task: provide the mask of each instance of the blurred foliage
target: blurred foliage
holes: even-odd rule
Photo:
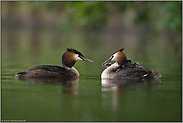
[[[62,18],[65,28],[70,28],[70,27],[78,25],[84,28],[89,29],[99,29],[103,27],[107,24],[108,17],[111,12],[118,12],[120,17],[123,17],[123,13],[128,10],[133,10],[136,15],[136,16],[133,21],[137,25],[142,23],[145,24],[153,24],[155,31],[160,31],[164,29],[168,29],[173,32],[176,33],[181,33],[182,25],[182,1],[160,1],[162,2],[156,1],[144,2],[132,1],[126,2],[128,1],[114,2],[88,1],[86,1],[82,2],[32,2],[33,4],[33,9],[37,8],[40,4],[44,4],[46,12],[56,8],[60,8],[65,14],[64,18]]]
[[[80,25],[84,27],[89,26],[89,28],[93,26],[97,27],[101,25],[101,27],[102,25],[103,27],[106,22],[107,18],[106,19],[108,11],[107,8],[103,2],[73,2],[75,3],[71,2],[69,2],[68,1],[67,6],[72,8],[72,10],[73,22],[77,22]]]
[[[182,1],[178,1],[174,2],[175,1],[171,1],[167,2],[133,2],[135,3],[131,6],[128,6],[134,9],[136,11],[137,15],[134,21],[134,22],[138,24],[138,23],[147,22],[156,22],[155,27],[157,31],[160,31],[166,28],[170,29],[172,32],[177,33],[181,33],[182,25]]]

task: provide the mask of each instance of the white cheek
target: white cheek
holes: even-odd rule
[[[117,61],[117,54],[116,52],[113,56],[113,57],[111,61]]]
[[[75,53],[75,60],[78,61],[82,61],[82,60],[77,53],[76,55]]]

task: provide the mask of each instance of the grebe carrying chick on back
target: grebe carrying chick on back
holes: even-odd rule
[[[31,68],[28,70],[24,72],[15,73],[17,74],[15,76],[18,80],[18,78],[22,79],[29,78],[50,78],[48,79],[56,78],[60,79],[75,78],[79,77],[79,72],[73,67],[77,60],[78,61],[82,61],[93,62],[93,61],[84,57],[82,53],[74,49],[68,48],[67,47],[67,52],[65,52],[62,56],[62,63],[63,67],[51,65],[42,65]]]
[[[108,67],[102,72],[101,77],[103,79],[158,79],[162,76],[161,75],[153,70],[146,69],[142,67],[137,63],[132,63],[132,62],[129,58],[129,61],[126,56],[122,51],[125,49],[123,48],[113,53],[110,57],[110,58],[105,61],[102,65],[103,66]],[[109,64],[110,61],[117,61],[113,64]]]

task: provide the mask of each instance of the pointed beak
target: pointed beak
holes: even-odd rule
[[[103,62],[102,66],[107,66],[105,64],[111,61],[113,59],[111,58],[108,59],[104,62]]]
[[[82,57],[82,60],[85,61],[89,62],[93,62],[93,61],[84,57]]]

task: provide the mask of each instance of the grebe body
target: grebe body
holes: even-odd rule
[[[123,48],[113,53],[110,57],[110,58],[105,61],[102,65],[106,67],[108,67],[102,72],[101,77],[103,79],[158,79],[162,76],[161,75],[153,70],[146,69],[142,67],[137,63],[132,63],[132,62],[129,58],[128,61],[126,56],[122,51],[125,49]],[[113,64],[109,64],[110,61],[117,61]]]
[[[31,68],[28,70],[24,72],[22,72],[16,73],[15,77],[18,78],[57,78],[61,79],[70,78],[75,78],[79,77],[79,72],[73,67],[76,62],[77,61],[81,61],[94,62],[91,60],[86,58],[78,51],[74,49],[67,49],[67,52],[64,53],[62,57],[62,63],[63,67],[51,65],[42,65]]]

